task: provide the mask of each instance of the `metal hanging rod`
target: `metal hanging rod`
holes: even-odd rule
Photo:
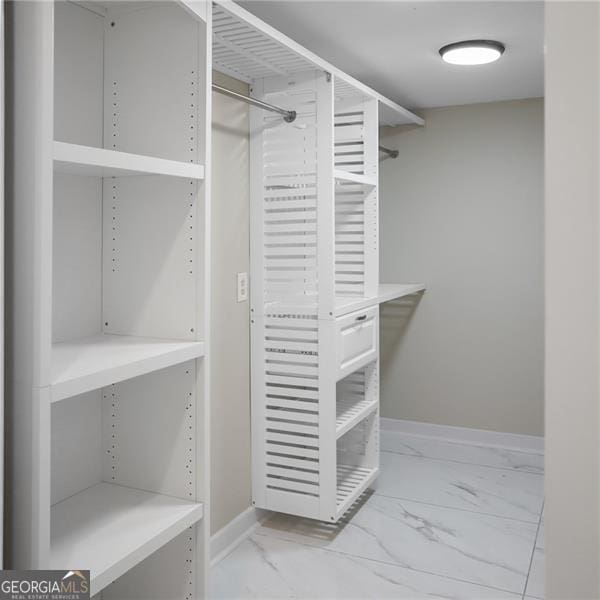
[[[380,145],[379,146],[379,151],[384,153],[391,157],[392,158],[397,158],[399,154],[399,150],[392,150]]]
[[[228,89],[213,83],[212,86],[212,90],[222,94],[239,100],[249,104],[263,109],[269,111],[277,113],[283,116],[284,122],[291,123],[296,120],[297,115],[296,111],[284,109],[267,103]]]

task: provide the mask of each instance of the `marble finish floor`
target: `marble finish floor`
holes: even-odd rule
[[[278,598],[331,599],[427,598],[478,599],[544,599],[543,455],[462,444],[394,433],[385,435],[381,460],[381,474],[375,491],[362,498],[337,525],[276,514],[213,568],[211,574],[210,599]]]

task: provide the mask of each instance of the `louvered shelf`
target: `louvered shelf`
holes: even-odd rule
[[[336,182],[353,183],[360,184],[373,187],[377,185],[377,178],[359,174],[351,173],[346,171],[335,169],[334,172],[334,177]]]
[[[204,166],[192,163],[183,162],[81,145],[54,141],[53,148],[54,171],[75,175],[106,177],[115,177],[143,175],[160,175],[199,180],[204,179]]]
[[[378,468],[368,468],[350,465],[337,465],[337,493],[336,497],[337,515],[339,518],[367,488],[377,477],[379,470]]]
[[[107,483],[99,483],[54,505],[51,511],[51,534],[50,569],[78,568],[90,571],[92,596],[195,523],[203,518],[203,505],[172,497]]]
[[[378,408],[379,404],[378,400],[368,400],[363,398],[359,400],[338,399],[336,403],[336,438],[339,438],[366,418]]]
[[[51,401],[54,402],[117,382],[171,366],[203,356],[205,345],[201,342],[193,342],[104,334],[53,344],[52,351],[52,368]]]

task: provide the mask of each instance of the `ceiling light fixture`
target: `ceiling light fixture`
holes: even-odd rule
[[[478,65],[490,63],[499,59],[505,50],[505,46],[500,42],[488,40],[470,40],[449,44],[439,49],[439,53],[441,57],[445,62],[456,65]]]

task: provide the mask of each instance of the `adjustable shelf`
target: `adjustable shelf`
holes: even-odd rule
[[[200,165],[135,154],[69,143],[54,141],[53,150],[54,169],[58,172],[74,175],[105,177],[115,177],[143,175],[160,175],[199,180],[204,179],[204,167]]]
[[[90,570],[92,596],[195,523],[203,518],[203,505],[169,496],[148,492],[108,483],[101,483],[78,493],[54,505],[51,512],[51,530],[50,569],[76,568]]]
[[[334,178],[337,182],[344,183],[349,183],[360,184],[366,186],[374,187],[377,185],[377,181],[375,177],[368,176],[366,175],[353,173],[338,169],[334,169]]]
[[[118,335],[100,334],[90,337],[53,344],[52,351],[52,368],[51,401],[55,402],[82,393],[194,359],[202,357],[204,353],[204,344],[200,342],[189,342]]]
[[[339,438],[358,424],[378,409],[379,405],[378,397],[375,399],[361,398],[357,400],[345,399],[338,399],[336,403],[336,438]]]

